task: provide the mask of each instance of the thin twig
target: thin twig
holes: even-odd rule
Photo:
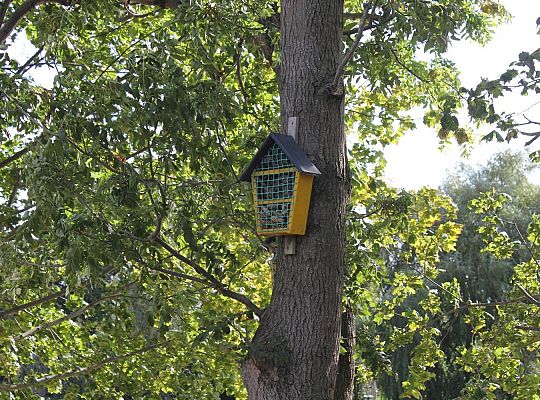
[[[410,263],[410,267],[414,270],[423,278],[427,280],[436,286],[440,289],[448,294],[455,299],[461,304],[463,303],[463,300],[445,288],[440,284],[433,279],[429,277],[423,272],[419,270],[411,264]]]
[[[525,296],[528,299],[534,304],[538,306],[540,306],[540,301],[539,301],[532,296],[524,287],[518,284],[516,284],[516,285]]]
[[[243,97],[244,107],[248,108],[247,107],[247,101],[249,97],[245,89],[243,82],[241,70],[241,63],[240,65],[242,48],[243,43],[243,39],[241,39],[238,45],[238,50],[235,54],[233,58],[235,63],[235,68],[236,76],[238,83],[240,91]]]
[[[516,230],[521,241],[526,248],[529,254],[536,265],[538,269],[537,274],[540,272],[540,261],[536,256],[527,240],[525,239],[518,226],[516,222],[501,219],[502,223],[507,223],[513,225]]]
[[[420,76],[416,73],[400,60],[397,54],[393,48],[389,48],[392,53],[397,63],[408,72],[419,80],[424,83],[428,82],[427,80]]]

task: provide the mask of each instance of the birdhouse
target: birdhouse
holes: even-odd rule
[[[304,235],[305,233],[313,180],[314,176],[320,175],[320,171],[300,148],[291,136],[280,134],[271,134],[266,139],[249,165],[240,177],[242,181],[251,181],[254,204],[256,216],[257,232],[261,235],[269,236],[290,235]]]

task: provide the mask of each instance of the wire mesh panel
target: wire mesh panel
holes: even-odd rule
[[[262,174],[256,174],[254,183],[257,195],[257,201],[283,200],[292,198],[294,194],[295,176],[295,172],[294,168],[289,168],[284,170],[271,170]]]
[[[287,156],[279,146],[275,142],[270,148],[267,153],[262,159],[259,165],[256,169],[256,171],[262,171],[279,169],[284,168],[289,168],[294,166]]]
[[[254,197],[256,208],[257,224],[258,230],[262,233],[286,233],[289,229],[294,207],[294,202],[297,185],[297,173],[294,167],[280,169],[255,172],[252,177]]]
[[[258,230],[262,233],[283,233],[288,231],[291,220],[294,202],[296,175],[296,169],[287,156],[279,146],[274,143],[262,159],[252,176],[254,198],[256,206],[257,224]]]
[[[290,221],[291,203],[277,203],[275,204],[261,204],[257,205],[257,224],[262,233],[278,233],[287,231],[289,226]]]

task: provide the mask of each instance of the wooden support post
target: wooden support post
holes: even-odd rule
[[[285,255],[292,255],[296,254],[296,235],[291,235],[289,236],[284,236],[283,245]],[[297,141],[298,127],[298,117],[294,116],[288,118],[288,129],[287,134],[293,137],[294,140]]]
[[[287,135],[292,136],[295,141],[297,141],[298,127],[298,117],[289,117],[288,120],[288,130]]]

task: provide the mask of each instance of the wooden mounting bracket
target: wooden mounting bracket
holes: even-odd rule
[[[296,238],[295,234],[290,236],[284,236],[283,244],[284,254],[287,255],[292,255],[296,254]],[[288,118],[287,130],[287,134],[293,137],[294,140],[297,141],[298,129],[298,117],[294,116]]]

